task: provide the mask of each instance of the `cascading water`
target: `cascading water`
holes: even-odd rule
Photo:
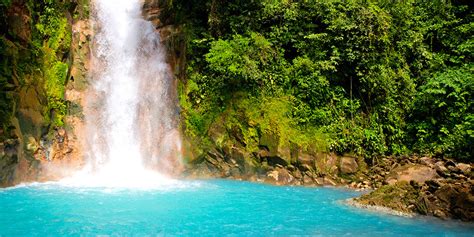
[[[180,137],[177,129],[178,111],[176,99],[171,92],[174,88],[170,68],[166,61],[165,52],[158,33],[150,22],[144,20],[141,15],[142,5],[141,0],[94,0],[93,11],[95,33],[91,75],[92,89],[89,97],[89,105],[85,112],[87,126],[89,138],[87,151],[90,164],[87,171],[91,181],[99,185],[136,185],[144,182],[149,183],[158,182],[164,179],[156,171],[167,174],[174,173],[180,166]]]

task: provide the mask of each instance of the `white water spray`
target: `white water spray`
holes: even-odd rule
[[[176,99],[170,91],[174,90],[170,66],[166,62],[165,51],[160,41],[160,36],[151,23],[144,20],[141,13],[142,7],[140,0],[95,0],[94,5],[95,35],[93,49],[93,68],[91,72],[92,89],[88,107],[85,112],[89,139],[88,156],[90,163],[88,167],[81,175],[80,183],[93,183],[99,186],[131,186],[163,183],[166,179],[156,171],[171,174],[175,166],[179,166],[181,145],[178,130],[178,116]]]

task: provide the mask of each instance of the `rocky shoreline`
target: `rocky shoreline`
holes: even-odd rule
[[[249,163],[246,167],[241,163],[246,159],[240,161],[233,159],[236,157],[226,157],[226,153],[212,153],[189,165],[185,175],[194,178],[226,178],[266,183],[276,185],[332,186],[346,187],[355,190],[369,192],[347,203],[357,207],[380,211],[403,216],[424,215],[437,217],[443,219],[459,219],[463,221],[474,221],[474,196],[472,164],[457,162],[453,160],[428,157],[387,157],[378,159],[369,165],[362,159],[349,156],[338,156],[334,154],[320,154],[316,156],[306,156],[306,164],[302,164],[300,159],[295,163],[268,165],[265,161],[253,168]],[[312,158],[312,165],[308,165],[310,158]]]

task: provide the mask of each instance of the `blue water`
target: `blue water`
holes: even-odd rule
[[[39,184],[14,188],[0,189],[0,236],[55,236],[59,235],[86,236],[108,235],[117,236],[129,235],[142,236],[182,235],[191,236],[286,236],[290,235],[335,236],[349,235],[358,236],[474,236],[474,228],[472,224],[439,221],[431,218],[404,218],[362,210],[344,205],[341,201],[361,194],[348,190],[328,188],[280,187],[244,182],[216,180],[214,181],[183,181],[178,188],[165,187],[160,189],[145,190],[69,187],[57,184]]]

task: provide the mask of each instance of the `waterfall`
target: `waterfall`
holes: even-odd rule
[[[93,55],[90,77],[91,84],[85,116],[88,138],[87,156],[89,163],[87,172],[93,173],[95,178],[92,182],[100,182],[117,183],[152,182],[158,176],[157,172],[168,174],[175,173],[175,169],[179,169],[181,144],[178,129],[178,108],[175,93],[171,93],[175,88],[171,68],[166,62],[166,52],[160,40],[160,35],[151,23],[142,19],[142,2],[138,0],[94,0],[93,5],[92,17],[94,24],[95,34],[92,47]]]

